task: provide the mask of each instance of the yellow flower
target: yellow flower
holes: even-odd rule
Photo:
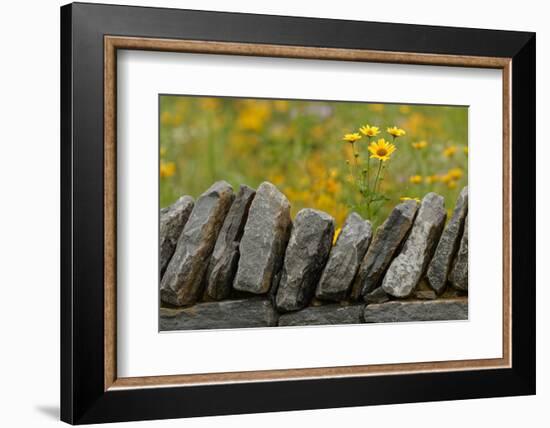
[[[404,114],[405,114],[409,113],[411,109],[410,108],[410,107],[406,105],[403,105],[399,107],[399,111]]]
[[[276,111],[283,113],[287,111],[288,111],[289,106],[288,101],[284,100],[278,100],[274,101],[274,107]]]
[[[420,202],[420,199],[419,198],[405,197],[401,197],[400,200],[401,201],[415,200],[416,202]]]
[[[341,231],[341,228],[337,228],[335,231],[333,239],[333,245],[335,244],[339,235]]]
[[[468,146],[464,146],[463,149],[464,154],[467,156],[468,156]]]
[[[447,185],[449,189],[454,189],[458,186],[457,185],[456,181],[452,180],[448,182]]]
[[[160,167],[160,176],[161,178],[165,178],[170,177],[174,175],[176,170],[176,165],[174,162],[170,162],[164,163],[166,162],[161,162]]]
[[[426,184],[431,184],[440,181],[440,176],[438,175],[429,175],[431,176],[426,176],[425,179]]]
[[[220,105],[220,99],[210,97],[200,98],[200,104],[203,109],[213,111],[211,110],[216,110]]]
[[[373,126],[367,124],[359,128],[359,131],[363,134],[368,137],[374,137],[380,133],[379,127]]]
[[[410,177],[409,180],[412,184],[418,184],[422,183],[422,176],[420,175],[414,175]]]
[[[452,176],[447,173],[441,177],[441,182],[445,183],[443,184],[447,184],[452,181],[454,181],[453,180]]]
[[[168,150],[164,147],[161,147],[160,150],[160,156],[162,157],[166,155],[167,151]]]
[[[387,132],[395,138],[400,137],[406,134],[405,130],[402,129],[397,127],[398,126],[392,126],[394,127],[389,127],[387,128]]]
[[[458,168],[453,168],[448,171],[448,175],[454,180],[458,180],[463,176],[463,172],[462,169],[457,167]]]
[[[349,133],[344,135],[343,140],[350,143],[354,143],[363,137],[358,133]]]
[[[445,157],[452,157],[456,154],[457,150],[457,148],[455,145],[451,145],[444,149],[443,153]]]
[[[418,141],[420,142],[415,142],[411,143],[412,147],[416,149],[422,149],[427,147],[428,145],[429,144],[425,141]]]
[[[370,158],[375,158],[385,162],[390,159],[391,155],[396,149],[394,145],[385,141],[383,138],[378,140],[378,142],[372,142],[368,147],[368,149],[371,154]]]
[[[380,112],[384,111],[385,106],[383,105],[385,104],[372,104],[370,105],[369,106],[370,110],[374,112]]]

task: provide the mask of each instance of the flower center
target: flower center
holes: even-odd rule
[[[377,151],[377,155],[380,156],[386,156],[387,154],[387,150],[384,148],[378,148]]]

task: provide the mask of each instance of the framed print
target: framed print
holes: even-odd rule
[[[75,3],[61,8],[62,245],[61,356],[62,420],[75,424],[535,394],[535,161],[535,35],[531,33]]]

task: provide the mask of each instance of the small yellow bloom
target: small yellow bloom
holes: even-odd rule
[[[448,175],[454,180],[458,180],[463,176],[463,172],[462,169],[457,167],[458,168],[453,168],[448,171]]]
[[[358,133],[349,133],[344,135],[343,140],[350,143],[354,143],[363,137]]]
[[[463,151],[466,156],[468,156],[468,146],[464,146],[466,147],[463,147]]]
[[[409,113],[411,110],[410,106],[406,105],[403,105],[399,107],[399,109],[400,113],[405,114]]]
[[[443,184],[447,184],[452,181],[453,181],[453,178],[447,173],[441,177],[441,182],[445,183]]]
[[[438,175],[429,175],[431,176],[426,176],[425,179],[426,184],[432,184],[436,182],[440,181],[441,177]]]
[[[276,111],[281,112],[283,113],[288,111],[289,107],[289,105],[288,101],[284,100],[277,100],[275,101],[274,102],[274,107]]]
[[[422,149],[427,147],[428,145],[429,144],[425,141],[418,141],[420,142],[415,142],[411,143],[412,147],[416,149]]]
[[[160,150],[160,156],[162,157],[166,155],[167,151],[168,150],[164,147],[161,147]]]
[[[414,175],[409,178],[410,183],[414,184],[418,184],[422,183],[422,179],[423,180],[421,175]]]
[[[174,175],[176,170],[176,164],[173,162],[161,162],[160,167],[160,177],[162,178],[166,178],[170,177]]]
[[[457,150],[457,148],[455,145],[451,145],[444,149],[443,153],[445,157],[452,157],[456,154]]]
[[[337,228],[335,231],[333,239],[333,245],[335,244],[337,240],[339,235],[341,232],[341,228]]]
[[[452,180],[448,182],[447,185],[449,189],[454,189],[458,186],[457,185],[456,181]]]
[[[220,99],[210,97],[200,98],[200,104],[203,109],[211,111],[216,110],[220,105]]]
[[[416,202],[420,202],[420,199],[419,198],[405,197],[401,197],[400,200],[401,201],[415,200]]]
[[[394,127],[389,127],[387,128],[387,132],[395,138],[403,136],[406,134],[405,130],[402,129],[397,127],[398,126],[392,126]]]
[[[375,158],[385,162],[390,159],[391,155],[396,149],[395,145],[392,144],[386,141],[383,138],[378,140],[378,142],[372,142],[368,147],[368,149],[371,154],[370,158]]]
[[[368,137],[374,137],[380,133],[379,127],[373,126],[367,124],[359,128],[359,131],[363,134]]]

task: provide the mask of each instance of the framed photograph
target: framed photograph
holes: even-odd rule
[[[93,423],[535,394],[535,33],[75,3],[61,7],[61,190],[62,194],[61,373],[61,418],[72,424]]]

